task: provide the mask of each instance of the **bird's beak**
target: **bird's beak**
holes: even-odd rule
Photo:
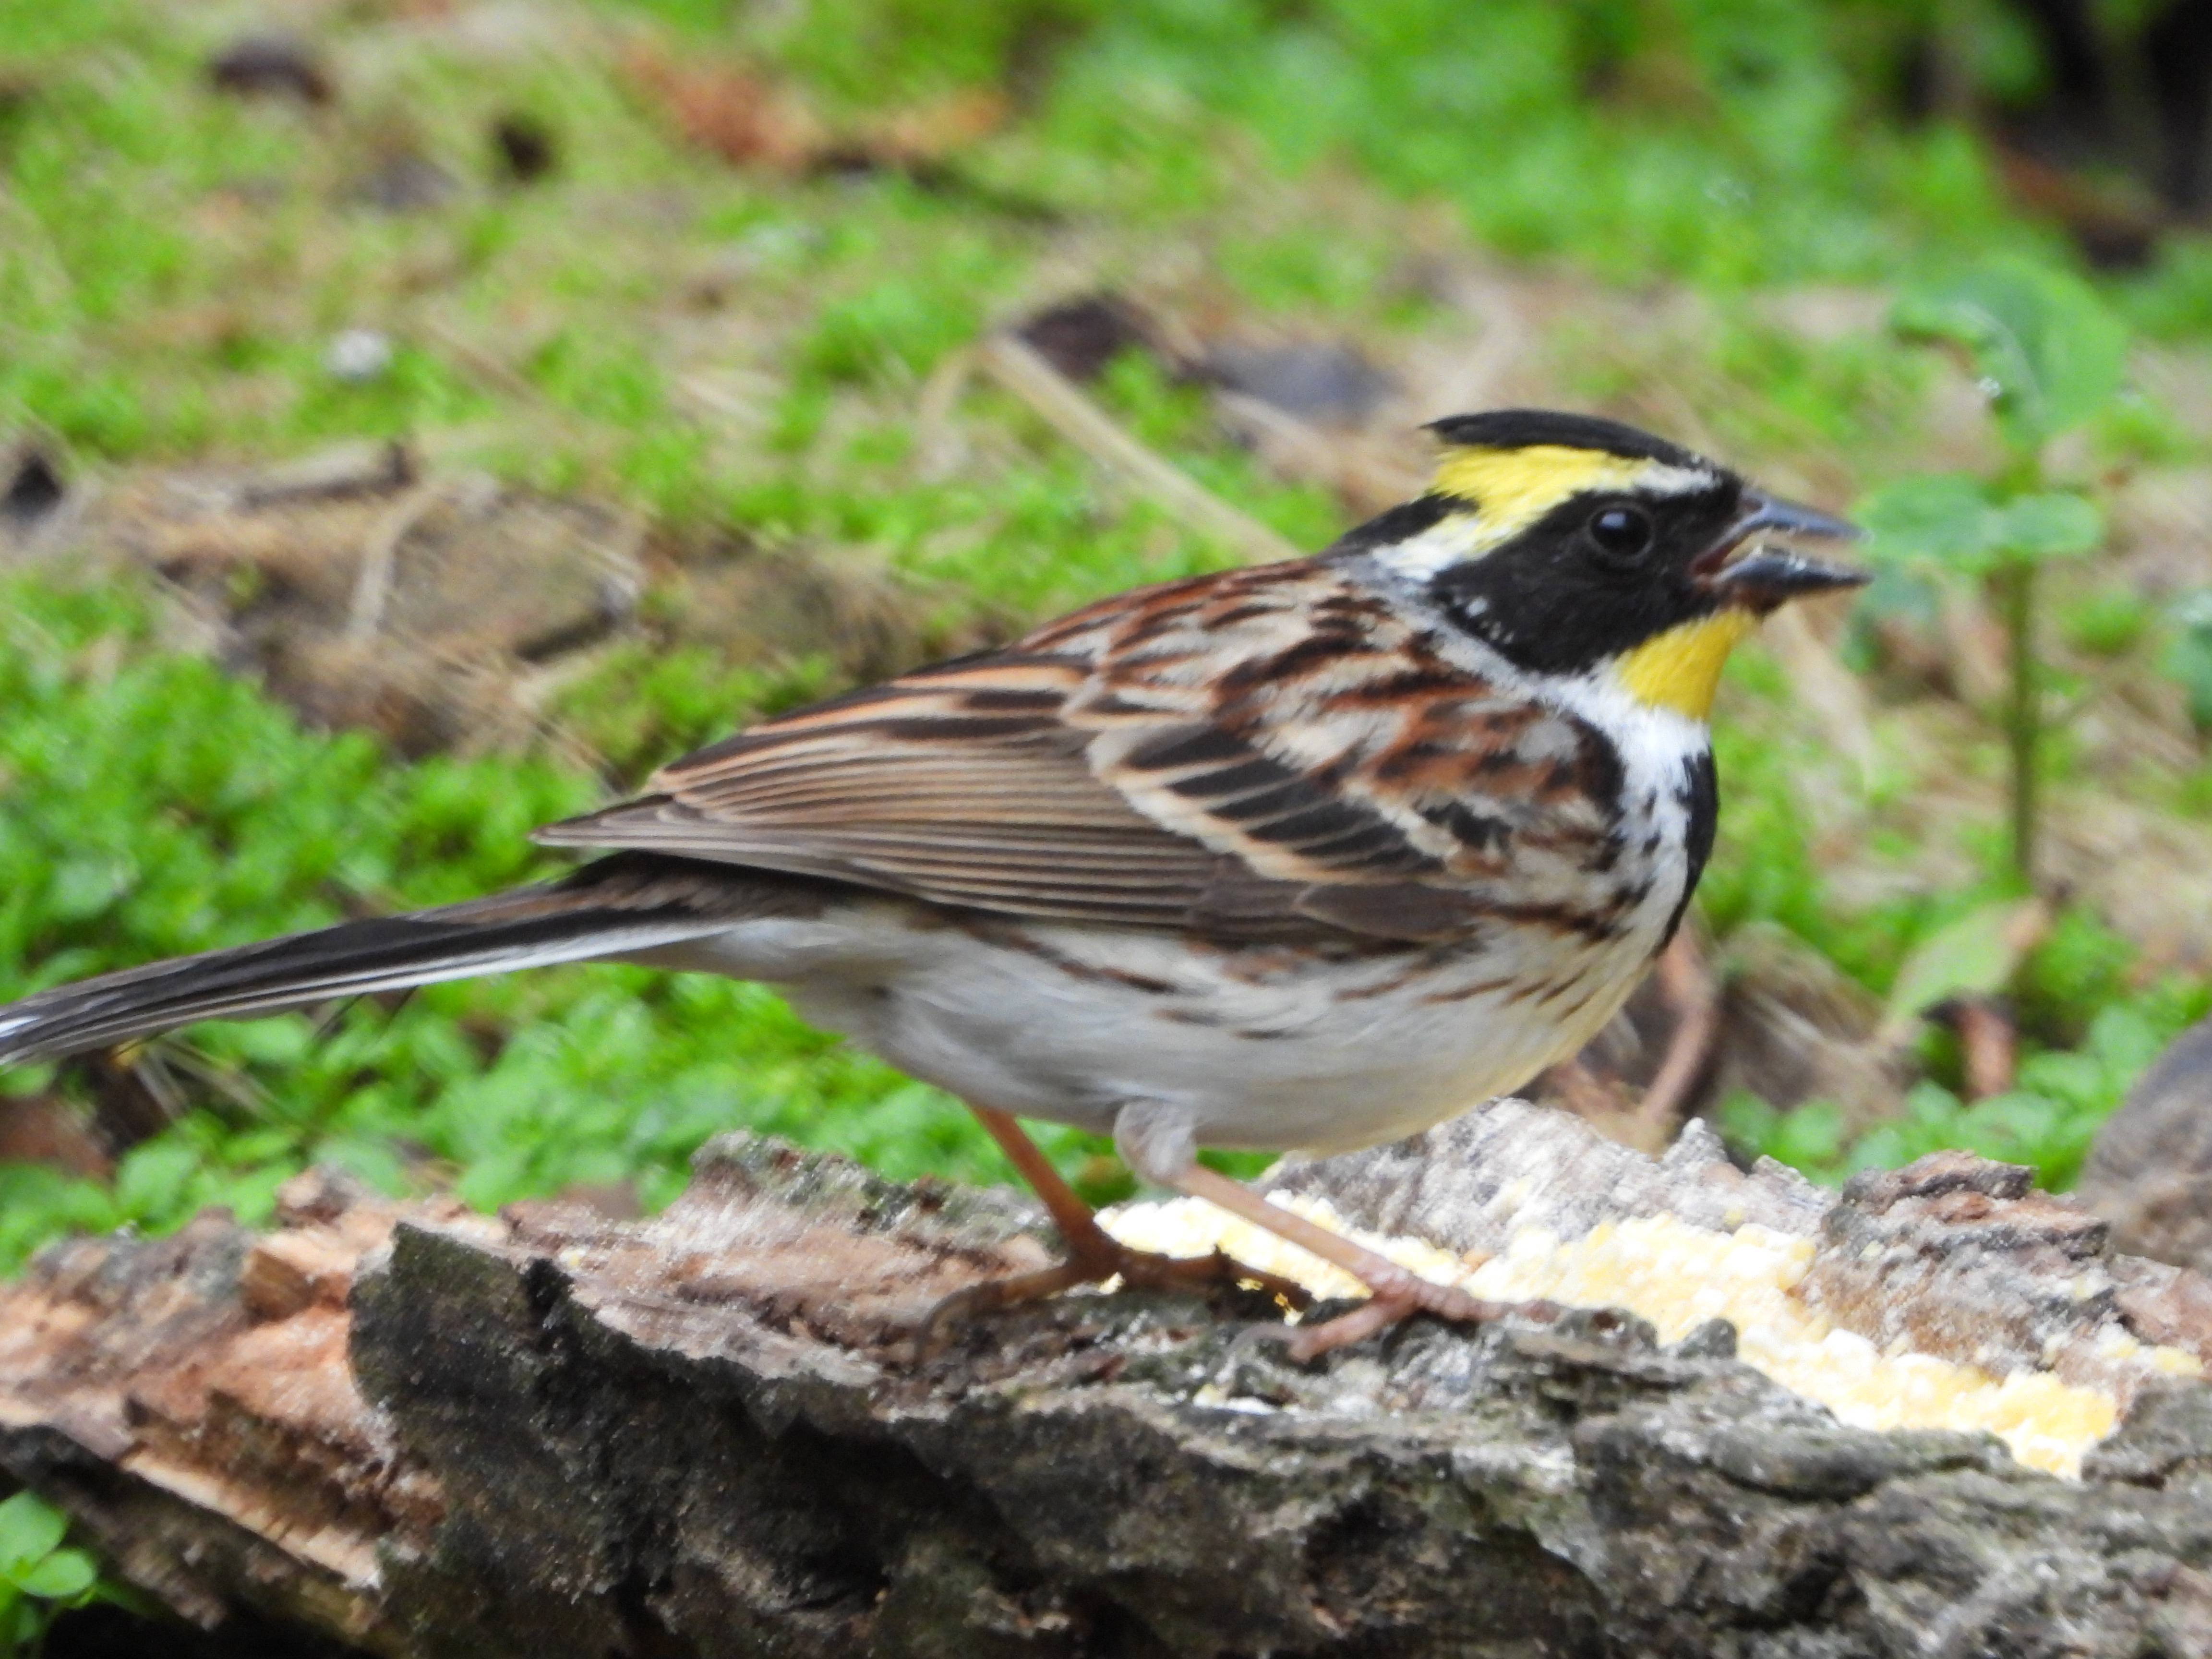
[[[1756,490],[1746,491],[1740,514],[1729,533],[1739,543],[1762,532],[1775,532],[1822,539],[1850,541],[1863,539],[1865,532],[1850,521],[1809,507],[1771,497]]]
[[[1742,511],[1711,551],[1692,566],[1692,576],[1725,603],[1765,615],[1790,600],[1815,593],[1863,585],[1870,580],[1869,572],[1810,558],[1794,551],[1757,546],[1738,557],[1737,551],[1766,532],[1825,540],[1857,540],[1865,533],[1849,521],[1802,505],[1747,491]]]

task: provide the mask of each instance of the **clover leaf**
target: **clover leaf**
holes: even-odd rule
[[[1998,714],[2008,739],[2014,866],[2025,884],[2034,884],[2038,756],[2043,740],[2045,678],[2037,659],[2038,569],[2047,562],[2087,555],[2101,544],[2105,525],[2097,506],[2080,491],[2048,489],[2045,451],[2050,440],[2097,416],[2121,390],[2128,343],[2126,328],[2087,285],[2070,274],[2014,259],[1996,260],[1905,298],[1892,314],[1902,333],[1950,343],[1966,351],[1990,395],[1993,416],[2011,455],[1991,477],[1934,474],[1898,481],[1862,504],[1859,518],[1875,535],[1869,554],[1892,578],[1954,577],[1978,583],[2003,622],[2009,659],[2008,690]]]
[[[19,1580],[19,1588],[28,1595],[52,1601],[72,1601],[91,1590],[97,1580],[98,1568],[93,1558],[84,1551],[67,1547],[52,1552]]]
[[[1976,575],[1990,568],[2001,520],[1979,481],[1962,475],[1919,475],[1902,479],[1878,491],[1857,508],[1855,516],[1873,536],[1868,554],[1879,562],[1899,567],[1926,567]]]
[[[62,1547],[68,1523],[62,1513],[30,1492],[20,1492],[0,1503],[0,1654],[36,1649],[58,1612],[83,1604],[100,1593],[97,1563],[87,1552]]]
[[[2093,551],[2101,544],[2104,535],[2103,518],[2094,503],[2077,493],[2058,490],[2017,496],[1999,510],[1994,532],[1996,547],[2006,554],[2033,562],[2061,557],[2077,557]]]
[[[2178,630],[2167,650],[2162,665],[2167,674],[2180,683],[2185,696],[2191,720],[2201,731],[2212,729],[2212,591],[2199,591],[2188,595],[2173,606],[2169,616]]]
[[[1998,418],[2014,443],[2032,448],[2094,417],[2119,391],[2128,341],[2126,327],[2087,284],[2069,274],[2016,259],[1994,261],[1903,299],[1893,313],[1893,326],[1906,335],[1950,341],[1966,349],[1990,392]]]
[[[31,1492],[18,1492],[0,1504],[0,1578],[17,1585],[61,1545],[67,1526],[65,1516]]]
[[[2094,504],[2074,491],[2045,491],[2018,495],[1999,504],[1980,482],[1962,475],[1928,475],[1900,480],[1870,496],[1857,512],[1860,521],[1874,534],[1869,556],[1887,566],[1980,576],[2007,562],[2033,563],[2087,554],[2102,544],[2103,518]]]

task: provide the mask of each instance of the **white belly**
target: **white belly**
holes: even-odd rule
[[[1149,1101],[1188,1111],[1200,1145],[1275,1150],[1344,1151],[1412,1133],[1481,1101],[1512,1091],[1586,1042],[1617,1009],[1648,963],[1663,915],[1600,945],[1516,927],[1481,947],[1380,952],[1327,962],[1282,947],[1200,948],[1173,937],[1050,924],[977,932],[919,920],[911,907],[869,903],[808,920],[744,923],[716,938],[651,952],[641,960],[776,983],[808,1019],[844,1033],[905,1071],[976,1104],[1107,1133],[1122,1105]]]

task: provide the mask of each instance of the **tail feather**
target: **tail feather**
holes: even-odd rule
[[[779,907],[743,903],[748,889],[757,896],[771,891],[744,874],[624,856],[590,866],[563,882],[410,915],[349,922],[314,932],[158,963],[49,990],[0,1008],[0,1065],[108,1048],[193,1022],[274,1012],[322,1001],[496,972],[619,955],[714,933],[745,915]]]

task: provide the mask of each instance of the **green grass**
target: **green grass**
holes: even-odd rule
[[[1672,9],[1508,0],[1474,14],[1437,0],[1285,9],[1000,0],[928,13],[877,0],[801,7],[783,26],[710,3],[548,11],[542,49],[492,60],[427,37],[325,113],[213,95],[199,70],[224,24],[192,9],[10,0],[0,8],[0,58],[28,88],[0,125],[6,234],[0,236],[0,404],[112,459],[291,448],[339,434],[464,433],[521,407],[543,430],[511,464],[548,483],[608,486],[665,514],[750,520],[768,506],[749,459],[714,441],[672,386],[671,331],[712,327],[684,290],[716,255],[740,259],[752,361],[786,382],[774,435],[798,450],[843,389],[907,387],[1015,298],[1058,222],[1081,219],[1144,240],[1212,247],[1222,276],[1263,311],[1402,319],[1410,300],[1388,231],[1346,238],[1323,215],[1255,224],[1234,210],[1255,157],[1294,178],[1346,162],[1408,199],[1441,199],[1479,240],[1516,256],[1559,257],[1629,283],[1685,275],[1723,293],[1754,283],[1892,278],[2002,242],[2053,247],[2006,212],[1970,140],[1942,126],[1911,134],[1884,119],[1875,70],[1905,48],[1881,7],[1686,0]],[[653,100],[619,70],[617,40],[641,13],[673,20],[684,52],[761,53],[803,76],[825,108],[875,110],[981,83],[1036,55],[1050,69],[1020,119],[927,189],[893,177],[795,183],[737,173],[683,145]],[[501,189],[490,177],[484,131],[493,115],[534,112],[558,136],[562,170],[545,185]],[[360,204],[362,179],[402,151],[445,168],[456,193],[437,211],[392,216]],[[1796,428],[1828,424],[1857,391],[1795,385],[1807,371],[1757,334],[1728,349],[1754,362]],[[321,367],[330,334],[351,325],[392,328],[403,347],[392,373],[368,388],[337,386]],[[1000,196],[1034,203],[1042,222],[992,210]],[[534,396],[484,370],[489,357]]]
[[[210,1202],[258,1219],[283,1180],[312,1161],[337,1164],[394,1192],[448,1179],[469,1201],[489,1206],[575,1184],[631,1180],[652,1205],[674,1196],[696,1146],[718,1130],[745,1126],[860,1157],[887,1173],[1006,1182],[1012,1174],[959,1104],[805,1025],[767,991],[710,978],[596,965],[425,988],[394,1010],[355,1004],[319,1030],[302,1016],[204,1027],[151,1051],[203,1104],[125,1158],[112,1189],[35,1166],[0,1166],[0,1269],[64,1227],[171,1226]],[[11,711],[0,744],[10,803],[0,834],[0,998],[154,957],[329,923],[355,912],[444,902],[559,869],[529,848],[527,829],[592,800],[595,781],[538,761],[386,763],[365,737],[301,732],[286,713],[204,661],[161,653],[148,640],[145,607],[125,591],[62,592],[19,580],[0,589],[0,698]],[[1093,1139],[1046,1130],[1045,1144],[1094,1189],[1121,1184]],[[52,1086],[54,1067],[0,1073],[0,1087],[18,1095]]]
[[[1979,143],[1956,125],[1898,121],[1891,85],[1920,10],[1875,0],[1188,4],[1187,0],[1001,0],[950,8],[873,0],[754,9],[716,0],[632,0],[534,10],[528,40],[501,52],[338,14],[321,26],[343,95],[324,112],[215,95],[201,70],[228,16],[148,0],[0,1],[0,427],[50,433],[80,471],[294,454],[342,437],[407,436],[440,464],[627,502],[679,546],[711,539],[751,557],[842,560],[890,577],[922,644],[966,645],[1121,586],[1222,566],[1231,556],[1127,495],[1007,396],[978,381],[957,400],[954,461],[919,418],[925,387],[978,331],[1082,280],[1390,347],[1451,323],[1424,262],[1505,255],[1630,307],[1661,282],[1687,285],[1696,307],[1570,315],[1530,349],[1561,397],[1612,404],[1836,494],[1921,462],[1935,369],[1881,331],[1814,333],[1763,305],[1791,284],[1890,282],[2001,248],[2066,261],[2055,235],[2008,211]],[[535,757],[399,764],[360,735],[307,733],[253,690],[155,645],[142,593],[15,584],[0,594],[0,996],[161,956],[481,891],[546,872],[524,833],[748,719],[838,688],[845,669],[811,650],[739,659],[684,635],[677,584],[647,595],[651,636],[610,649],[552,710],[596,773]],[[152,1053],[177,1073],[192,1110],[129,1157],[112,1188],[21,1165],[0,1171],[0,1268],[64,1226],[169,1225],[206,1201],[258,1215],[290,1170],[326,1158],[395,1189],[447,1182],[480,1204],[617,1178],[662,1201],[706,1134],[742,1124],[854,1152],[892,1174],[1009,1175],[957,1104],[805,1027],[759,989],[609,967],[426,989],[400,1006],[204,1030]],[[1877,993],[1933,931],[2007,890],[1992,856],[1954,891],[1900,879],[1880,902],[1844,904],[1831,890],[1801,785],[1821,764],[1771,665],[1752,657],[1732,675],[1719,747],[1727,807],[1702,906],[1714,928],[1777,921]],[[1986,1138],[2061,1176],[2145,1047],[2202,1005],[2201,987],[2139,982],[2127,945],[2076,908],[2036,955],[2021,991],[2034,1107],[1949,1109],[1928,1093],[1888,1139],[1828,1146],[1820,1114],[1732,1117],[1738,1133],[1829,1172],[1944,1135]],[[855,124],[981,84],[1012,89],[1009,125],[930,173],[793,178],[732,168],[690,146],[624,61],[641,39],[680,61],[766,64],[795,77],[830,120]],[[1345,527],[1341,505],[1221,440],[1200,392],[1131,355],[1096,390],[1119,421],[1232,504],[1308,547]],[[2212,253],[2185,239],[2116,294],[2141,325],[2181,340],[2212,328]],[[2140,398],[2094,434],[2100,465],[2203,461],[2172,413]],[[2118,593],[2066,623],[2075,647],[2115,659],[2164,650],[2163,623]],[[455,183],[442,205],[398,216],[362,204],[361,181],[398,152],[432,161]],[[527,188],[495,179],[487,125],[518,110],[555,133],[558,170]],[[362,325],[394,338],[392,371],[362,386],[327,372],[331,337]],[[1050,1147],[1096,1193],[1127,1183],[1098,1143],[1062,1131]],[[4,1086],[84,1095],[83,1077],[32,1070]],[[1993,87],[2014,73],[1997,40],[1973,67]],[[2212,791],[2200,778],[2170,792],[2199,814]],[[1900,838],[1877,799],[1870,836]]]
[[[2022,1047],[2017,1088],[2000,1098],[1964,1104],[1956,1044],[1933,1030],[1920,1043],[1926,1079],[1910,1093],[1904,1119],[1851,1137],[1837,1107],[1818,1100],[1786,1112],[1744,1094],[1723,1103],[1718,1122],[1735,1143],[1835,1182],[1862,1168],[1893,1166],[1942,1146],[1960,1146],[2033,1167],[2048,1186],[2070,1185],[2095,1131],[2166,1042],[2212,1010],[2212,982],[2183,973],[2144,974],[2135,946],[2079,902],[2061,905],[2047,933],[2027,955],[2009,991]],[[1823,851],[1796,781],[1820,765],[1816,741],[1793,720],[1784,681],[1772,664],[1753,649],[1735,662],[1714,740],[1724,801],[1715,855],[1698,892],[1699,914],[1722,938],[1754,921],[1780,926],[1875,995],[1886,994],[1914,951],[1962,917],[2019,895],[1994,823],[1981,841],[1975,878],[1938,887],[1906,875],[1921,848],[1875,825],[1865,832],[1872,856],[1893,860],[1900,874],[1893,895],[1875,902],[1841,903],[1832,892]],[[1981,744],[1980,765],[1995,773],[1998,741],[1992,733]]]
[[[1898,1166],[1938,1149],[1964,1148],[1990,1158],[2029,1166],[2042,1186],[2058,1190],[2073,1183],[2096,1132],[2140,1073],[2185,1024],[2205,1012],[2205,998],[2190,991],[2151,1000],[2148,1006],[2110,1006],[2096,1017],[2078,1048],[2031,1054],[2021,1064],[2015,1087],[2001,1095],[1967,1104],[1939,1082],[1923,1080],[1908,1091],[1901,1115],[1851,1136],[1836,1107],[1819,1101],[1780,1112],[1749,1094],[1739,1093],[1722,1103],[1719,1127],[1737,1145],[1789,1163],[1824,1182],[1837,1182],[1863,1170]]]

